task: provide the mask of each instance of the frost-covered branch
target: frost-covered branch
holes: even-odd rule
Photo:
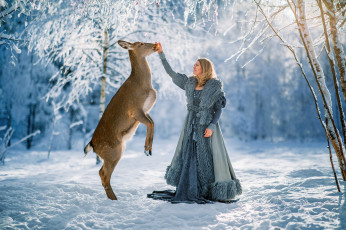
[[[316,109],[317,114],[322,126],[327,134],[327,128],[324,122],[321,117],[321,114],[319,109],[317,97],[312,86],[311,85],[303,68],[303,66],[296,53],[294,49],[284,38],[279,32],[278,29],[274,28],[274,27],[271,22],[266,15],[259,3],[260,2],[255,1],[255,2],[260,10],[261,13],[264,17],[267,23],[270,27],[276,36],[280,39],[282,43],[281,44],[288,48],[292,55],[294,56],[296,63],[300,69],[302,73],[302,75],[308,86],[313,97]]]
[[[3,165],[5,160],[7,150],[25,141],[30,138],[39,134],[40,134],[40,131],[38,130],[33,133],[30,134],[15,142],[10,145],[9,144],[14,131],[11,127],[9,127],[4,135],[4,136],[2,139],[2,143],[0,151],[0,163],[1,161]]]
[[[4,45],[10,48],[12,56],[12,59],[16,59],[14,57],[15,52],[16,53],[18,54],[22,52],[20,51],[18,43],[24,41],[19,36],[18,32],[20,31],[18,29],[15,34],[8,31],[14,31],[9,27],[13,26],[12,23],[15,23],[12,16],[13,16],[15,12],[18,12],[18,16],[26,12],[24,11],[28,11],[27,14],[31,9],[30,5],[27,8],[27,1],[15,0],[16,1],[11,1],[13,5],[7,6],[9,5],[5,2],[2,3],[4,4],[0,4],[0,8],[4,8],[1,12],[0,10],[0,46]],[[2,22],[6,22],[6,26],[2,25],[4,23],[1,23]]]
[[[241,41],[242,42],[239,49],[235,53],[224,61],[228,61],[236,57],[236,61],[246,52],[255,45],[258,41],[263,42],[260,38],[264,36],[266,34],[267,30],[269,27],[265,20],[259,19],[257,16],[258,7],[256,3],[257,8],[255,12],[254,20],[250,20],[252,21],[250,27],[245,34],[241,36],[235,41],[229,42],[231,43],[238,42],[236,41]],[[276,16],[277,16],[289,6],[286,4],[284,5],[279,5],[274,7],[278,8],[273,12],[271,14],[269,17],[271,21],[271,23],[274,21]],[[243,66],[243,67],[250,63],[252,61],[264,50],[265,46],[262,46],[261,50]],[[261,26],[261,28],[259,28],[259,32],[255,32],[255,30]],[[247,45],[245,44],[249,41],[251,41]]]
[[[74,1],[65,0],[52,3],[47,8],[48,13],[52,8],[52,14],[44,14],[36,16],[40,19],[29,25],[28,36],[30,39],[29,48],[37,54],[42,60],[54,63],[55,62],[59,63],[60,71],[51,78],[52,82],[55,82],[46,98],[57,98],[62,93],[62,89],[67,85],[70,85],[70,91],[67,97],[59,97],[64,100],[64,106],[66,109],[83,96],[87,95],[91,90],[90,84],[98,84],[100,77],[104,76],[104,67],[104,59],[110,58],[107,63],[116,63],[115,65],[123,66],[123,53],[119,52],[113,52],[118,49],[116,41],[126,36],[127,38],[137,33],[155,34],[157,31],[140,28],[134,21],[134,13],[144,10],[147,3],[143,1],[138,6],[135,1],[116,1],[112,0],[87,2],[83,3]],[[102,31],[109,31],[107,37],[112,38],[110,43],[105,44],[105,38]],[[113,67],[106,75],[113,75]],[[63,72],[67,67],[70,71],[67,73]],[[104,50],[107,50],[107,54],[104,58]],[[113,54],[108,56],[108,51]]]
[[[0,12],[0,19],[1,19],[11,14],[16,11],[19,7],[20,6],[19,1],[14,1],[13,5],[6,9]]]

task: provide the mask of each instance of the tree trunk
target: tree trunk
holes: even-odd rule
[[[87,127],[87,123],[88,113],[85,113],[85,116],[83,116],[83,125],[82,130],[84,139],[83,137],[83,145],[82,145],[83,147],[86,146],[87,142],[86,131]]]
[[[340,192],[340,188],[339,184],[335,170],[333,161],[332,156],[330,145],[328,135],[326,131],[326,130],[325,128],[325,132],[327,139],[327,146],[329,151],[331,166],[333,171],[334,177],[338,191],[339,192]],[[327,119],[326,122],[327,124]]]
[[[73,127],[71,127],[73,123],[74,113],[74,109],[72,108],[70,108],[70,119],[69,132],[68,145],[68,149],[71,150],[72,148],[72,141],[73,131]]]
[[[32,123],[31,119],[32,109],[32,104],[29,104],[29,113],[27,117],[27,134],[28,136],[31,132],[31,121]],[[27,140],[27,149],[30,149],[31,147],[31,141],[29,137]]]
[[[6,109],[8,113],[7,128],[13,127],[12,126],[12,102],[8,102],[10,103],[6,105]],[[8,144],[8,146],[11,146],[11,139],[9,139]]]
[[[328,135],[338,158],[341,172],[344,181],[346,181],[346,170],[344,154],[345,150],[339,133],[335,125],[332,115],[332,105],[330,92],[326,86],[325,81],[325,77],[323,71],[319,62],[318,62],[308,27],[306,23],[305,8],[305,4],[303,0],[297,0],[298,4],[297,8],[299,13],[299,18],[296,18],[300,36],[304,45],[312,69],[323,100],[325,112],[326,124]],[[297,14],[295,11],[293,13]]]
[[[101,89],[100,102],[100,106],[99,119],[101,119],[105,109],[105,95],[106,83],[107,65],[108,46],[109,45],[108,42],[109,38],[108,37],[108,31],[106,28],[104,31],[104,36],[103,55],[103,75],[101,78]],[[98,156],[96,156],[96,164],[98,164],[101,162]]]
[[[48,150],[48,154],[47,158],[49,159],[50,157],[50,155],[52,148],[54,136],[58,134],[55,131],[57,121],[61,118],[59,115],[59,111],[60,105],[58,106],[53,102],[52,101],[53,111],[53,122],[52,131],[49,142]]]
[[[107,63],[108,45],[108,30],[105,30],[104,33],[104,37],[103,56],[103,75],[101,79],[101,90],[100,103],[100,107],[99,118],[100,120],[102,116],[105,109],[105,97],[106,81],[106,77],[107,71],[106,73],[107,67]]]
[[[35,115],[34,116],[35,110],[34,106],[30,101],[29,106],[28,122],[27,125],[27,135],[30,135],[33,131],[34,129]],[[32,138],[31,136],[30,138],[28,138],[26,142],[27,144],[27,149],[29,149],[31,148]],[[30,72],[30,78],[33,79],[33,68],[31,65]],[[29,95],[29,99],[33,100],[33,93],[30,93]],[[31,53],[31,56],[30,59],[33,66],[33,53]]]
[[[27,135],[30,135],[35,129],[35,125],[36,109],[36,105],[34,104],[30,104],[29,107],[28,121],[27,128]],[[29,149],[31,148],[31,144],[33,139],[33,136],[32,136],[27,139],[27,149]]]
[[[47,157],[48,159],[50,158],[50,154],[52,149],[53,140],[55,133],[56,117],[54,113],[53,123],[52,132],[50,137],[48,149],[48,153]]]
[[[343,110],[340,96],[339,91],[339,82],[336,76],[336,74],[334,60],[333,56],[331,52],[331,48],[327,29],[324,16],[324,12],[322,4],[322,0],[318,0],[318,4],[320,9],[322,22],[324,30],[325,40],[326,43],[325,50],[327,54],[332,74],[333,78],[334,88],[336,96],[338,109],[340,118],[340,122],[342,127],[342,131],[344,143],[345,146],[346,144],[346,130],[345,119]]]
[[[323,0],[324,3],[328,10],[327,13],[329,17],[329,21],[331,32],[332,39],[333,43],[333,47],[335,55],[337,61],[337,65],[339,70],[341,85],[342,90],[345,102],[346,102],[346,62],[345,55],[342,44],[340,43],[339,38],[339,32],[337,28],[336,10],[334,4],[334,0]]]

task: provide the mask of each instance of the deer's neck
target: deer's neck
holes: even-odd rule
[[[131,50],[129,53],[132,70],[130,77],[133,79],[136,79],[136,82],[140,83],[142,85],[146,85],[150,86],[152,85],[151,80],[151,72],[149,66],[145,57],[139,57],[135,55]]]

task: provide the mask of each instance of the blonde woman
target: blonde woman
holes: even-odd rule
[[[224,144],[222,134],[218,123],[221,113],[222,108],[226,106],[226,99],[222,87],[221,81],[217,77],[212,62],[205,58],[198,59],[193,68],[193,76],[188,77],[184,74],[174,72],[168,63],[162,49],[161,43],[156,43],[158,48],[158,52],[163,65],[166,71],[176,85],[185,91],[186,95],[188,112],[184,123],[184,127],[181,133],[172,162],[167,168],[165,176],[166,182],[171,185],[176,187],[176,192],[163,191],[161,192],[155,191],[147,197],[167,200],[173,203],[185,202],[190,203],[207,203],[213,201],[229,202],[242,192],[241,185],[235,175]]]

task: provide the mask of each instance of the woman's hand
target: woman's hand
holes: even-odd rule
[[[207,128],[206,129],[204,135],[204,137],[211,137],[213,133],[213,131],[211,129]]]
[[[156,46],[158,49],[159,50],[156,52],[161,53],[163,52],[162,46],[160,42],[155,42]]]

